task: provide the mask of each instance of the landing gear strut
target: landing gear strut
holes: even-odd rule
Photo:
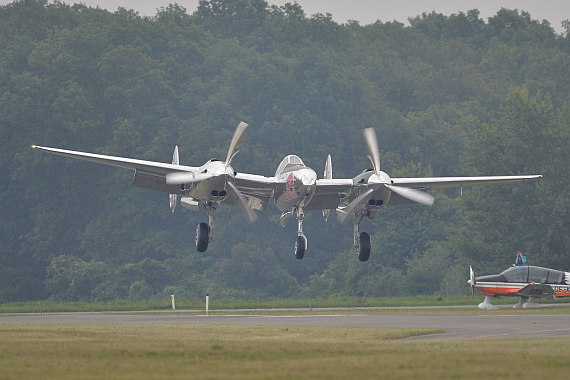
[[[212,204],[205,206],[206,210],[208,214],[208,223],[200,223],[197,227],[195,240],[197,252],[204,252],[207,250],[209,242],[211,242],[213,235],[213,231],[214,227],[213,218],[214,213],[216,210],[216,206]]]
[[[359,233],[359,227],[360,223],[364,215],[363,213],[357,213],[354,223],[354,247],[358,255],[358,261],[365,262],[369,259],[371,250],[370,235],[365,232]]]
[[[305,250],[307,249],[307,239],[302,230],[304,214],[302,207],[298,207],[296,210],[296,216],[298,223],[298,235],[295,243],[294,250],[295,257],[300,260],[304,257]]]

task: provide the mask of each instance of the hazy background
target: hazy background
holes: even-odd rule
[[[416,16],[422,13],[434,11],[446,15],[477,8],[480,12],[480,17],[485,20],[496,13],[500,8],[517,9],[529,12],[533,19],[548,20],[557,33],[561,33],[563,29],[561,25],[562,21],[570,18],[570,0],[547,0],[543,1],[529,0],[386,0],[297,0],[308,16],[318,13],[331,13],[335,21],[343,23],[349,20],[356,20],[362,25],[370,24],[378,20],[385,22],[396,20],[407,24],[407,18]],[[119,7],[137,10],[141,15],[154,16],[159,8],[175,2],[184,7],[190,15],[196,10],[199,2],[198,0],[86,0],[82,1],[62,1],[70,4],[80,2],[93,7],[98,6],[113,12]],[[294,3],[296,1],[284,1],[268,0],[268,4],[282,5],[288,2]],[[7,4],[13,1],[0,0],[0,4]]]

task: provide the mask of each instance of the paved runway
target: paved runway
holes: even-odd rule
[[[349,315],[345,314],[311,315],[200,315],[155,313],[151,314],[129,314],[83,313],[65,313],[37,315],[0,316],[0,324],[32,323],[43,324],[221,324],[254,325],[311,326],[375,328],[426,328],[441,329],[445,333],[409,338],[416,340],[456,338],[501,338],[558,337],[570,337],[570,315],[515,315],[507,312],[503,315],[447,316],[407,315]]]

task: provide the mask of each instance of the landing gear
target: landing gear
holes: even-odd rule
[[[541,306],[540,304],[536,302],[536,297],[531,296],[527,298],[524,297],[520,297],[518,303],[513,306],[514,309],[518,309],[525,308],[523,309],[534,308],[540,308]]]
[[[299,207],[292,211],[296,214],[298,225],[298,232],[297,237],[294,248],[294,253],[296,258],[300,260],[304,257],[304,254],[308,246],[306,237],[303,232],[303,225],[304,213],[302,207]],[[282,218],[286,217],[285,213]]]
[[[208,223],[201,223],[197,226],[195,239],[196,247],[198,252],[206,252],[207,248],[213,237],[213,231],[214,227],[213,218],[214,212],[216,211],[216,207],[214,204],[204,205],[208,214]]]
[[[362,212],[356,215],[354,223],[354,245],[353,245],[357,252],[359,261],[365,262],[369,259],[371,250],[370,235],[365,232],[359,233],[359,225],[364,215]]]
[[[498,306],[496,306],[491,303],[492,299],[492,296],[488,296],[488,294],[485,298],[484,302],[480,303],[478,307],[482,310],[494,310],[498,309]]]
[[[209,242],[209,228],[208,224],[204,223],[200,223],[197,227],[196,232],[196,239],[195,237],[196,247],[198,252],[205,252],[207,249]]]
[[[360,234],[360,249],[356,252],[358,252],[358,257],[359,261],[364,262],[365,262],[369,259],[370,255],[371,245],[370,240],[370,236],[368,233],[364,232]]]
[[[294,248],[294,252],[296,259],[301,259],[305,256],[304,255],[307,245],[307,240],[305,236],[306,235],[298,235],[297,239],[296,240]]]

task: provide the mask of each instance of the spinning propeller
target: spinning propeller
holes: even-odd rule
[[[374,128],[368,128],[363,131],[366,143],[368,153],[368,157],[373,167],[374,173],[367,180],[367,184],[379,184],[387,188],[391,191],[413,202],[429,206],[433,204],[434,200],[433,196],[423,191],[401,186],[392,185],[390,177],[386,173],[381,171],[380,166],[380,157],[377,138]],[[355,199],[346,207],[339,211],[338,216],[341,223],[345,221],[349,216],[354,214],[359,208],[366,204],[369,199],[378,187],[367,189]]]
[[[470,266],[470,278],[468,281],[468,282],[470,285],[470,295],[472,296],[474,292],[474,287],[475,281],[474,272],[472,268],[472,266]]]
[[[166,175],[166,183],[169,185],[180,185],[201,182],[216,177],[225,176],[230,177],[226,180],[227,192],[236,200],[236,204],[242,213],[245,215],[249,222],[255,221],[257,216],[249,206],[246,198],[238,189],[233,182],[234,172],[230,165],[231,161],[240,150],[237,150],[243,141],[248,124],[244,122],[240,122],[236,128],[228,150],[223,170],[218,166],[211,165],[210,167],[207,167],[208,163],[201,168],[205,168],[200,172],[193,171],[191,172],[174,172]]]
[[[420,204],[429,206],[433,205],[434,199],[432,195],[420,190],[404,187],[392,185],[390,183],[390,179],[386,173],[381,172],[380,167],[380,161],[378,145],[376,134],[373,128],[368,128],[364,130],[364,135],[366,140],[369,158],[373,165],[374,171],[374,175],[369,178],[368,183],[381,183],[390,190],[407,199]]]

